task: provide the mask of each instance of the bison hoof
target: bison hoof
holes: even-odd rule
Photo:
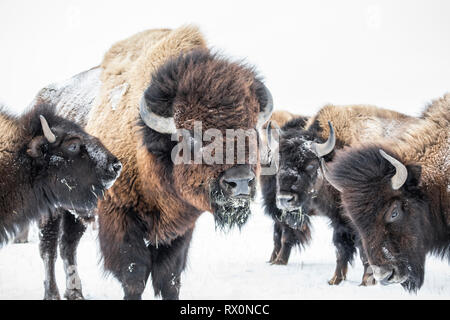
[[[54,292],[52,293],[46,292],[44,296],[44,300],[60,300],[60,296],[58,292]]]
[[[14,242],[14,244],[21,244],[28,243],[28,240],[26,239],[15,239]]]
[[[142,298],[141,294],[128,294],[126,295],[125,295],[123,299],[126,300],[142,300]]]
[[[75,289],[70,289],[72,290],[67,289],[64,295],[64,297],[68,300],[84,300],[83,294],[82,294],[81,290]]]
[[[287,265],[288,262],[282,259],[277,259],[273,261],[270,263],[273,265]]]
[[[345,278],[336,276],[332,276],[334,277],[330,280],[328,282],[329,285],[339,285],[344,279],[345,281]]]

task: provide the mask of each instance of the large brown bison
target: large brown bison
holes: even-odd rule
[[[76,124],[55,114],[54,105],[39,104],[19,117],[12,116],[0,109],[0,129],[2,133],[0,147],[0,244],[6,242],[10,237],[26,226],[29,222],[60,208],[81,211],[92,210],[96,207],[98,199],[114,182],[120,173],[121,163],[103,146],[99,140],[89,135]]]
[[[350,221],[344,214],[341,206],[339,194],[336,190],[323,180],[319,163],[320,157],[330,162],[336,154],[333,150],[378,136],[384,136],[394,131],[399,124],[410,120],[407,116],[387,110],[371,106],[356,105],[344,107],[329,105],[322,108],[315,116],[310,118],[306,124],[300,119],[296,119],[289,122],[282,128],[278,146],[272,146],[272,149],[279,150],[279,169],[270,186],[263,189],[264,204],[267,210],[279,217],[294,230],[302,247],[310,241],[310,225],[309,217],[314,214],[325,215],[330,219],[333,230],[333,242],[336,248],[337,259],[335,273],[328,283],[335,286],[345,280],[348,264],[352,260],[358,245],[365,271],[363,276],[362,285],[368,285],[373,284],[373,278],[369,272],[367,260],[359,243],[357,233]],[[271,258],[273,263],[286,264],[291,247],[296,243],[288,240],[282,248],[275,248]],[[289,239],[294,232],[285,228],[285,232],[275,229],[274,234],[274,239],[282,238]],[[329,122],[333,121],[336,134]]]
[[[328,180],[341,192],[341,198],[346,214],[357,228],[360,235],[375,277],[383,284],[400,283],[408,291],[417,291],[423,284],[426,253],[434,253],[444,257],[450,258],[450,98],[448,94],[431,104],[417,121],[403,125],[397,133],[386,139],[374,140],[372,144],[367,144],[345,150],[338,154],[329,169],[324,163],[324,171]]]
[[[87,73],[100,72],[97,78],[101,85],[97,96],[90,106],[90,110],[82,110],[76,92],[86,90],[82,79],[78,79],[62,92],[56,88],[55,100],[71,101],[68,108],[64,102],[60,107],[73,115],[89,112],[86,130],[97,136],[125,164],[121,176],[99,204],[99,237],[104,267],[122,283],[126,299],[139,299],[151,274],[155,293],[165,299],[178,299],[181,273],[185,267],[188,250],[196,220],[204,210],[212,212],[218,227],[226,228],[245,223],[250,212],[249,205],[255,193],[256,177],[259,172],[259,161],[251,162],[250,144],[245,146],[245,160],[239,163],[236,155],[232,155],[231,162],[206,164],[193,162],[174,163],[172,154],[179,144],[173,136],[179,129],[194,133],[192,140],[194,150],[199,141],[195,139],[195,124],[201,122],[201,134],[211,129],[224,134],[229,130],[248,130],[256,132],[270,116],[272,109],[272,97],[253,69],[241,63],[233,62],[209,51],[201,34],[196,27],[188,26],[173,30],[162,29],[145,31],[116,44],[107,52],[101,66]],[[240,144],[235,137],[231,142],[232,146]],[[220,150],[225,150],[225,139],[220,144]],[[218,144],[219,140],[214,139],[212,143]],[[206,147],[197,151],[205,152]]]

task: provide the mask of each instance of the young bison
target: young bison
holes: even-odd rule
[[[423,285],[426,254],[431,252],[450,259],[450,98],[448,94],[431,104],[417,122],[403,125],[398,132],[390,138],[377,140],[372,144],[366,144],[345,150],[338,154],[330,167],[323,165],[326,177],[341,193],[342,201],[346,214],[357,228],[368,256],[375,278],[383,284],[400,283],[406,290],[416,291]]]
[[[55,208],[51,213],[42,217],[39,222],[40,254],[43,260],[45,273],[45,288],[44,299],[58,300],[60,296],[55,276],[55,265],[57,257],[57,249],[59,243],[60,254],[63,261],[66,278],[66,289],[64,297],[70,300],[75,300],[83,299],[82,286],[76,263],[76,253],[79,242],[86,229],[87,222],[93,221],[95,216],[95,210],[68,210],[64,208]],[[83,129],[86,125],[90,109],[98,93],[100,85],[99,76],[101,70],[97,67],[76,75],[70,79],[48,85],[39,91],[30,107],[40,104],[50,104],[55,106],[55,114],[77,124]]]
[[[110,188],[120,173],[121,163],[95,138],[87,134],[77,125],[56,115],[54,107],[50,105],[41,104],[19,117],[12,116],[0,109],[0,129],[2,133],[0,155],[0,243],[5,243],[8,239],[26,226],[29,222],[60,208],[80,211],[93,210],[97,205],[98,199],[106,189]]]
[[[273,151],[279,152],[279,169],[275,180],[272,184],[272,190],[276,190],[275,195],[268,189],[264,196],[267,210],[278,212],[282,219],[302,236],[297,239],[302,239],[301,245],[305,245],[310,239],[309,217],[314,214],[326,215],[330,220],[333,231],[333,242],[336,248],[337,259],[335,272],[328,284],[333,285],[339,285],[346,277],[348,265],[352,260],[359,242],[356,232],[350,221],[343,213],[338,192],[324,181],[320,170],[319,159],[323,158],[327,161],[331,161],[334,156],[334,148],[339,149],[345,146],[376,136],[382,136],[395,130],[396,126],[408,118],[398,113],[370,106],[350,106],[342,107],[329,105],[324,107],[305,124],[300,120],[296,119],[286,124],[281,131],[279,145],[272,146]],[[360,254],[365,270],[361,285],[372,285],[374,282],[363,250],[359,248]],[[290,249],[293,243],[289,243],[280,251],[275,259],[275,263],[286,264]],[[333,125],[336,130],[335,134],[329,120],[333,120]],[[275,230],[274,238],[279,237],[279,233]]]
[[[284,265],[288,263],[292,247],[296,245],[302,248],[308,244],[311,239],[310,224],[309,217],[311,213],[305,214],[300,226],[298,219],[293,219],[293,215],[286,215],[284,211],[278,208],[276,204],[277,191],[276,174],[271,175],[260,175],[261,190],[265,213],[273,219],[274,223],[273,239],[274,243],[274,247],[269,260],[270,264]],[[267,126],[271,126],[272,129],[282,127],[285,132],[289,127],[300,128],[305,127],[308,117],[295,116],[281,111],[274,111],[269,123],[264,125],[266,129],[265,137],[270,137],[270,131]]]

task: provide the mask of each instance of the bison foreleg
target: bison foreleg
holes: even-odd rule
[[[339,226],[334,228],[333,238],[333,242],[336,248],[336,254],[337,258],[336,263],[336,269],[332,279],[327,282],[331,285],[337,285],[346,279],[347,272],[348,268],[348,264],[352,262],[354,255],[356,251],[354,239],[355,237],[353,231],[349,227],[345,226]]]
[[[364,272],[362,280],[360,286],[371,286],[376,284],[376,281],[373,275],[373,271],[368,261],[367,257],[360,241],[358,244],[358,249],[360,254],[360,258],[363,264],[364,268]]]
[[[14,243],[26,243],[28,242],[29,226],[26,226],[21,230],[19,234],[16,235],[14,239]]]
[[[193,229],[190,229],[186,234],[176,239],[168,246],[160,245],[158,248],[154,247],[151,248],[153,261],[152,270],[152,278],[154,290],[156,295],[160,295],[165,300],[175,300],[179,299],[179,293],[181,285],[181,274],[186,265],[187,256],[190,243],[191,242]]]
[[[79,300],[84,299],[82,291],[81,281],[77,271],[76,254],[79,242],[86,229],[84,223],[79,219],[66,210],[62,215],[62,233],[60,243],[60,255],[63,260],[66,277],[66,289],[64,297],[69,300]]]
[[[274,243],[274,248],[271,255],[269,262],[270,263],[274,263],[276,259],[281,248],[281,239],[282,233],[281,226],[279,222],[275,222],[274,225],[273,239]]]
[[[44,287],[45,291],[44,298],[46,300],[59,300],[60,297],[55,277],[55,263],[57,256],[57,248],[60,226],[61,215],[57,213],[48,217],[42,218],[39,225],[40,229],[39,237],[40,241],[39,248],[40,250],[40,254],[44,264],[45,274]]]
[[[281,244],[281,248],[278,254],[276,260],[272,263],[275,264],[281,265],[285,265],[288,263],[292,247],[296,244],[297,240],[293,231],[289,226],[283,225],[282,228]]]
[[[120,254],[120,272],[117,276],[122,285],[124,292],[124,300],[140,300],[145,289],[147,281],[149,276],[151,264],[150,259],[150,253],[146,246],[142,237],[139,241],[127,241],[121,245]]]
[[[122,209],[122,211],[116,207],[108,209],[100,207],[99,216],[99,239],[105,270],[111,272],[120,282],[124,291],[124,299],[129,300],[140,300],[142,297],[150,271],[151,265],[151,259],[150,252],[146,244],[146,234],[145,227],[140,220],[136,212],[132,209]],[[109,219],[115,219],[114,223]]]

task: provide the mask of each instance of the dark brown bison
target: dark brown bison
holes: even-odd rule
[[[273,151],[279,152],[279,168],[276,179],[272,178],[272,183],[263,190],[263,194],[266,211],[275,216],[290,226],[293,230],[286,229],[280,235],[280,230],[275,229],[274,238],[276,244],[278,238],[297,239],[302,247],[310,241],[310,225],[309,216],[316,214],[325,215],[330,219],[333,230],[333,242],[336,247],[337,260],[335,273],[328,284],[336,285],[345,280],[349,261],[351,262],[358,246],[365,271],[363,276],[362,285],[370,285],[374,283],[368,268],[368,262],[361,247],[355,230],[350,221],[343,213],[338,192],[322,179],[319,162],[320,157],[330,162],[334,156],[334,148],[339,149],[370,137],[383,136],[395,130],[398,124],[406,121],[408,117],[395,112],[370,106],[353,106],[339,107],[330,105],[324,107],[305,124],[301,119],[296,119],[289,122],[282,128],[278,146],[272,146]],[[271,257],[272,262],[279,264],[286,264],[289,256],[290,248],[298,242],[291,241],[282,246],[277,254],[277,245]],[[329,123],[330,118],[336,130],[336,136]]]
[[[426,253],[434,253],[446,258],[450,257],[450,98],[449,94],[435,101],[428,107],[420,119],[412,123],[401,126],[399,131],[392,138],[376,140],[372,143],[344,150],[338,154],[329,169],[324,163],[324,171],[328,180],[341,192],[342,201],[346,214],[357,228],[360,235],[375,277],[383,284],[400,283],[408,291],[417,291],[423,284]]]
[[[39,104],[26,113],[19,117],[10,116],[4,110],[0,112],[0,131],[2,132],[0,152],[0,243],[6,242],[10,236],[21,230],[31,221],[48,214],[58,208],[82,211],[94,209],[103,192],[113,184],[120,172],[121,164],[97,139],[87,134],[76,124],[56,115],[53,105]]]
[[[83,299],[81,280],[78,274],[76,258],[76,252],[78,244],[86,228],[87,223],[95,220],[94,210],[76,210],[64,208],[56,208],[50,213],[42,217],[39,222],[40,254],[44,262],[45,276],[44,288],[45,287],[44,299],[61,299],[55,277],[55,264],[57,257],[57,248],[59,242],[60,254],[64,264],[64,269],[66,276],[66,290],[63,297],[71,300],[76,299]],[[50,104],[55,106],[55,113],[59,116],[74,122],[83,128],[86,126],[88,113],[97,95],[100,88],[99,74],[100,76],[100,68],[93,68],[64,81],[51,84],[40,90],[31,104],[31,107],[41,104]],[[120,171],[119,163],[116,169]]]
[[[310,214],[304,216],[305,220],[299,225],[299,219],[292,219],[295,215],[286,215],[284,211],[279,209],[276,204],[277,191],[276,174],[270,175],[261,175],[260,180],[264,209],[265,213],[273,219],[274,223],[274,230],[273,235],[274,247],[269,260],[271,264],[283,265],[287,264],[289,259],[292,248],[297,245],[303,247],[309,243],[311,239],[310,225],[309,218]],[[274,111],[270,120],[264,127],[266,129],[264,137],[267,137],[270,132],[267,128],[268,124],[274,129],[282,127],[285,132],[289,127],[300,128],[305,126],[308,120],[308,117],[296,116],[284,111]]]
[[[252,69],[240,63],[232,62],[209,51],[201,34],[195,27],[188,26],[173,30],[153,30],[145,31],[116,44],[107,52],[99,70],[98,81],[101,85],[95,100],[90,103],[89,110],[81,109],[81,105],[66,97],[71,95],[77,101],[77,91],[87,91],[82,79],[74,81],[64,90],[56,89],[55,99],[64,102],[59,104],[61,109],[74,115],[88,113],[86,131],[96,135],[125,164],[121,176],[99,204],[99,239],[105,269],[113,274],[122,284],[126,299],[139,299],[151,274],[155,293],[166,299],[178,299],[181,273],[185,267],[188,249],[197,218],[205,211],[213,212],[218,227],[227,228],[244,224],[250,212],[249,205],[255,193],[256,177],[259,172],[259,161],[251,162],[252,154],[249,143],[244,146],[245,161],[238,163],[236,154],[232,154],[231,162],[206,164],[192,161],[177,163],[173,161],[173,151],[178,149],[180,137],[176,136],[177,129],[184,129],[183,132],[194,133],[194,137],[182,137],[196,146],[200,142],[195,137],[196,123],[201,123],[201,133],[206,134],[210,129],[225,135],[228,130],[248,130],[254,132],[269,119],[272,109],[271,95]],[[212,143],[225,153],[225,139],[221,142],[213,137]],[[232,146],[240,147],[235,136],[231,141]],[[205,154],[206,146],[192,155]],[[187,157],[191,154],[182,150],[179,154]]]

